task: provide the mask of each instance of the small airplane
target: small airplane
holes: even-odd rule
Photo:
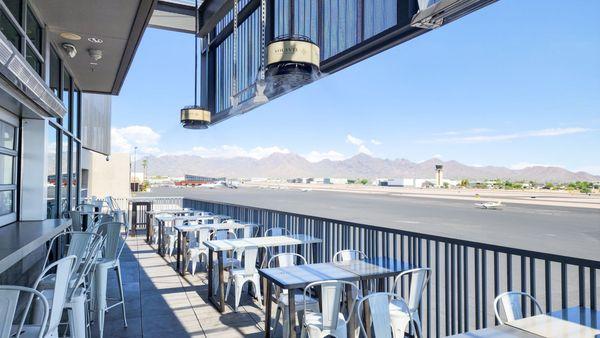
[[[501,201],[496,201],[498,202],[491,202],[475,203],[475,206],[482,209],[486,209],[497,210],[502,209],[503,205]]]

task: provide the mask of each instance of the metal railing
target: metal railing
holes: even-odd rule
[[[420,233],[274,210],[217,202],[184,199],[182,206],[227,215],[240,220],[252,222],[261,225],[264,231],[271,227],[285,227],[294,233],[304,233],[324,239],[314,255],[312,250],[303,250],[306,258],[311,262],[330,261],[334,253],[343,249],[360,249],[370,257],[387,256],[419,266],[431,267],[432,274],[423,296],[419,312],[425,337],[439,337],[497,325],[492,307],[495,296],[505,291],[514,290],[527,292],[536,298],[547,312],[574,306],[583,306],[597,309],[599,287],[596,282],[600,261],[565,256]],[[534,314],[533,304],[523,302],[522,311]],[[385,290],[391,291],[393,279],[383,280]],[[402,297],[408,297],[408,285],[401,284]]]
[[[115,198],[113,199],[120,209],[125,210],[129,218],[130,224],[134,226],[134,229],[144,229],[147,224],[147,217],[146,210],[165,210],[183,208],[183,197],[132,197],[130,198]]]

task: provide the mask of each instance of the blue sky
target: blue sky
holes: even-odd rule
[[[239,117],[233,118],[205,130],[184,130],[179,123],[180,107],[193,103],[193,40],[189,35],[150,29],[145,34],[120,95],[113,99],[113,152],[129,151],[136,145],[144,152],[155,155],[180,153],[225,157],[240,156],[263,157],[275,152],[295,152],[313,161],[325,158],[339,160],[362,152],[385,158],[404,158],[419,162],[434,157],[476,165],[497,165],[519,168],[533,164],[553,165],[600,174],[600,21],[596,18],[600,10],[600,0],[566,2],[557,0],[537,1],[502,0],[460,20],[428,33],[302,88]]]

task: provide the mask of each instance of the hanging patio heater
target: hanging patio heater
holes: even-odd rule
[[[209,109],[198,104],[198,9],[198,0],[195,1],[196,9],[196,16],[195,20],[196,24],[196,34],[194,34],[195,44],[194,42],[195,49],[194,54],[195,58],[194,67],[194,105],[182,108],[180,112],[180,120],[183,127],[187,129],[206,129],[211,121],[211,113]]]
[[[309,83],[317,79],[320,74],[320,50],[318,46],[307,37],[300,35],[286,35],[275,38],[267,46],[267,62],[265,70],[265,78],[267,85],[264,93],[269,97],[276,96]]]

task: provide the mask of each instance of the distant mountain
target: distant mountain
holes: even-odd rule
[[[364,154],[359,154],[343,161],[337,161],[325,160],[314,163],[307,161],[304,157],[291,153],[277,153],[259,160],[246,157],[226,158],[207,158],[191,155],[170,155],[148,158],[148,175],[165,175],[174,177],[191,174],[214,177],[244,178],[253,177],[284,178],[307,177],[381,178],[432,178],[434,174],[434,166],[441,163],[444,167],[444,177],[451,179],[469,179],[474,180],[495,179],[530,180],[541,182],[600,181],[600,176],[593,175],[585,172],[572,172],[562,168],[538,166],[515,170],[503,167],[488,166],[480,167],[469,166],[455,161],[443,161],[435,158],[418,163],[403,159],[394,160],[377,158]],[[141,160],[136,167],[141,168]]]

